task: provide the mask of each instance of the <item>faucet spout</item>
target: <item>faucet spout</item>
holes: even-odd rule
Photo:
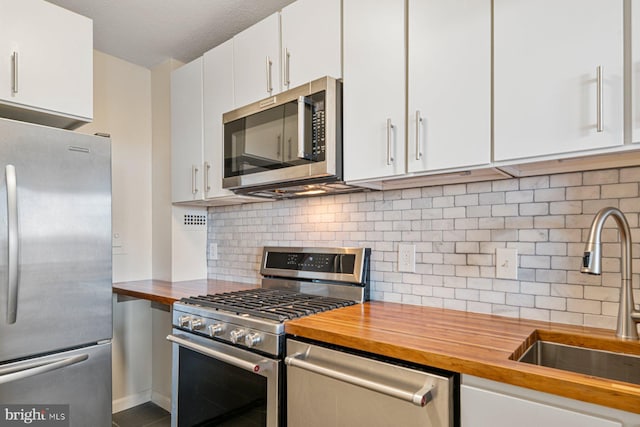
[[[581,273],[601,275],[602,246],[601,237],[603,227],[606,220],[609,216],[613,217],[619,230],[622,250],[621,271],[621,279],[620,301],[618,314],[616,336],[623,339],[639,340],[636,323],[640,323],[640,312],[635,309],[632,286],[632,270],[631,235],[629,226],[625,216],[620,210],[614,207],[606,207],[599,211],[592,222],[582,261]]]

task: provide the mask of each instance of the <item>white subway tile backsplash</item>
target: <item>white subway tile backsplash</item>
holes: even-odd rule
[[[549,188],[550,179],[549,176],[537,176],[533,177],[521,178],[519,188],[523,190],[530,189],[542,189]]]
[[[593,216],[604,206],[620,207],[626,213],[632,232],[634,254],[640,253],[640,231],[638,227],[640,207],[640,167],[629,168],[388,191],[358,193],[314,198],[209,208],[208,239],[218,245],[218,260],[208,260],[209,277],[253,283],[259,282],[259,266],[262,247],[266,245],[319,246],[367,246],[373,249],[371,267],[372,299],[463,310],[597,327],[615,328],[620,284],[620,245],[613,221],[608,221],[603,234],[603,276],[584,275],[578,271],[585,242]],[[518,250],[518,280],[495,279],[495,248],[514,247]],[[416,244],[416,273],[397,272],[397,246],[402,242]],[[640,270],[640,259],[635,259],[632,264],[636,272]],[[640,275],[634,274],[636,288]],[[636,298],[640,298],[640,290],[636,290]]]
[[[619,169],[619,182],[623,183],[626,182],[640,182],[640,167],[633,167],[629,168]]]
[[[571,173],[554,175],[550,176],[550,180],[549,185],[551,187],[563,187],[582,186],[582,173],[577,173]]]

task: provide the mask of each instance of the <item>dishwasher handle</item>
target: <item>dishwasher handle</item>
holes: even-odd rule
[[[423,387],[415,392],[405,390],[378,382],[369,380],[353,375],[317,365],[313,363],[306,361],[306,353],[297,352],[285,358],[285,365],[295,367],[314,373],[333,379],[365,388],[370,390],[406,401],[420,407],[426,406],[433,399],[432,390],[435,386],[427,380]]]

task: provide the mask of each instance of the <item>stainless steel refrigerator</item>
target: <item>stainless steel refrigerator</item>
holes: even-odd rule
[[[111,152],[109,139],[0,118],[0,426],[5,416],[19,416],[19,406],[25,411],[35,408],[45,415],[66,418],[66,425],[77,427],[111,426],[112,257],[111,252]],[[56,410],[44,410],[43,405]]]

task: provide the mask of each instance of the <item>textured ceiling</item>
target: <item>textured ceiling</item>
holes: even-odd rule
[[[47,0],[94,20],[94,45],[95,49],[139,65],[150,68],[172,58],[185,62],[191,61],[210,49],[293,1],[294,0]]]

